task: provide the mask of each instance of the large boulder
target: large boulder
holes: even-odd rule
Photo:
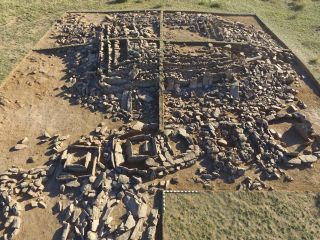
[[[317,157],[311,154],[307,155],[303,155],[293,158],[288,161],[289,164],[293,166],[298,166],[304,164],[311,164],[317,161],[318,159]]]

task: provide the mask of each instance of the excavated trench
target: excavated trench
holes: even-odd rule
[[[17,164],[0,175],[1,229],[6,239],[18,238],[28,230],[23,227],[29,219],[24,219],[24,210],[29,209],[27,217],[35,219],[39,211],[33,215],[31,211],[43,209],[43,214],[52,215],[48,209],[54,206],[57,219],[62,228],[54,234],[61,239],[160,239],[162,235],[161,194],[164,189],[195,188],[210,190],[216,182],[221,181],[234,190],[270,190],[290,187],[301,175],[295,170],[310,169],[318,170],[317,161],[320,156],[320,140],[318,120],[312,113],[320,102],[313,77],[295,55],[255,16],[234,16],[209,13],[164,11],[142,11],[91,13],[66,13],[37,45],[42,47],[36,50],[14,77],[4,85],[7,91],[17,92],[21,83],[16,79],[26,78],[29,85],[38,86],[27,89],[30,98],[23,98],[27,106],[15,106],[20,102],[9,96],[4,115],[13,110],[30,108],[30,120],[35,114],[38,118],[39,129],[28,131],[15,127],[31,139],[8,133],[9,139],[0,141],[13,143],[17,136],[23,139],[6,154],[7,158],[24,156],[23,151],[34,154],[25,169]],[[45,151],[47,159],[37,166],[34,159]],[[43,100],[48,104],[39,112],[37,108]],[[302,181],[301,189],[313,185]],[[49,82],[41,89],[41,79]],[[39,237],[47,240],[49,232]],[[70,135],[61,135],[68,130]],[[41,92],[33,93],[39,87]],[[10,81],[17,84],[10,86]]]

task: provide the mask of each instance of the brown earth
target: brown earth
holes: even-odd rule
[[[12,165],[17,165],[25,168],[32,167],[44,164],[48,158],[46,155],[48,143],[40,144],[38,139],[46,130],[52,135],[57,134],[70,135],[70,138],[65,142],[65,146],[70,143],[75,141],[82,135],[87,134],[93,130],[100,122],[104,121],[102,113],[93,113],[86,109],[79,106],[71,106],[69,102],[59,96],[65,83],[63,79],[66,69],[61,59],[55,56],[46,56],[32,51],[23,61],[12,75],[2,86],[0,90],[0,94],[5,100],[5,106],[0,106],[0,149],[2,149],[0,172]],[[11,148],[20,140],[27,136],[29,140],[28,148],[20,151],[12,151]],[[33,157],[35,163],[27,164],[26,161],[29,157]]]
[[[263,30],[263,28],[261,26],[254,17],[250,16],[226,16],[223,18],[233,21],[237,21],[248,26],[253,26],[258,30]]]

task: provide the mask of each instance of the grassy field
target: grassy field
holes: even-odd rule
[[[128,0],[123,3],[117,3],[106,0],[0,0],[0,81],[4,79],[13,67],[35,44],[57,18],[66,11],[71,10],[98,10],[121,9],[133,9],[154,8],[175,9],[210,10],[218,12],[237,12],[256,13],[262,18],[281,39],[285,41],[288,45],[307,65],[314,74],[316,78],[320,81],[320,0],[243,0],[239,1],[229,0],[185,0],[181,1],[163,0]]]
[[[166,209],[164,217],[164,240],[186,239],[193,240],[216,240],[232,239],[261,240],[304,240],[319,239],[320,233],[320,213],[319,198],[316,194],[296,193],[284,193],[278,192],[274,193],[250,192],[213,192],[215,193],[186,194],[166,193]]]

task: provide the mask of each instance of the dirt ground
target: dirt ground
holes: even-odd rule
[[[55,56],[48,56],[32,52],[20,65],[8,80],[1,87],[0,94],[5,100],[5,105],[0,107],[0,149],[2,149],[0,172],[4,170],[8,167],[14,165],[20,166],[24,168],[32,167],[44,164],[49,159],[46,155],[48,143],[39,144],[39,137],[46,131],[51,134],[71,135],[67,141],[64,146],[75,141],[82,135],[87,134],[95,128],[100,122],[104,121],[103,115],[98,112],[94,114],[87,109],[77,106],[71,106],[70,103],[58,95],[62,92],[61,88],[65,83],[63,79],[66,70],[62,60]],[[12,151],[12,147],[20,140],[27,136],[29,140],[28,148],[20,151]],[[26,161],[29,157],[33,157],[35,163],[27,164]]]
[[[61,232],[61,225],[58,220],[56,216],[52,212],[52,207],[54,207],[56,198],[46,202],[48,206],[46,209],[41,208],[37,208],[29,210],[24,212],[22,216],[23,220],[20,234],[15,238],[18,240],[22,240],[26,239],[30,240],[47,239],[59,239]]]

